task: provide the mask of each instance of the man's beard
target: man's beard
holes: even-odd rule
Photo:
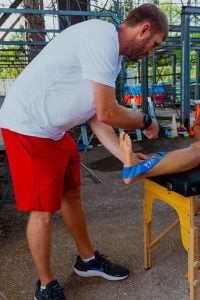
[[[141,59],[147,55],[148,51],[146,47],[146,46],[150,40],[151,38],[152,37],[148,37],[145,41],[137,42],[132,49],[132,50],[131,54],[129,58],[133,61],[137,61]]]

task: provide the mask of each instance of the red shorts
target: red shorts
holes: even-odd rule
[[[63,193],[67,190],[71,190],[79,188],[81,184],[80,177],[80,157],[77,146],[69,134],[66,133],[58,142],[48,138],[43,138],[24,135],[6,129],[2,129],[2,133],[8,158],[15,195],[18,209],[22,211],[46,211],[53,212],[60,209]]]

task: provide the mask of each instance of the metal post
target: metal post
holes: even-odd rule
[[[141,78],[142,78],[141,82],[142,96],[142,110],[144,113],[148,113],[148,103],[147,99],[148,93],[148,57],[144,57],[141,63]]]
[[[181,74],[181,121],[185,126],[189,131],[190,125],[190,39],[189,32],[190,20],[190,16],[189,14],[185,14],[184,9],[186,7],[183,7],[181,15],[181,27],[182,49],[182,53]]]
[[[200,49],[196,50],[196,80],[195,85],[196,83],[195,88],[195,94],[194,96],[195,100],[200,100],[200,50],[198,50]]]
[[[176,102],[176,54],[172,54],[172,94],[173,104],[177,103]]]
[[[156,58],[155,53],[153,53],[152,58],[152,71],[153,69],[152,73],[153,71],[152,77],[153,75],[152,82],[152,99],[154,104],[155,102],[155,94],[156,78]]]
[[[126,72],[125,64],[125,60],[123,59],[122,58],[121,68],[120,75],[119,73],[118,80],[118,93],[117,91],[118,96],[117,99],[119,104],[123,105],[124,102],[123,102],[125,86],[125,81],[127,77]]]

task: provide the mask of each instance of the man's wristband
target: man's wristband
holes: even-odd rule
[[[151,124],[153,120],[152,117],[148,114],[144,114],[143,120],[144,122],[144,127],[141,129],[143,130],[148,128]]]

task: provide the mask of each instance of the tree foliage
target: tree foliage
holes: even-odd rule
[[[20,74],[23,69],[24,63],[26,62],[25,51],[25,46],[23,45],[1,45],[0,48],[0,78],[15,78]],[[25,36],[23,32],[18,32],[14,34],[13,34],[9,40],[12,41],[23,41],[25,40]]]

